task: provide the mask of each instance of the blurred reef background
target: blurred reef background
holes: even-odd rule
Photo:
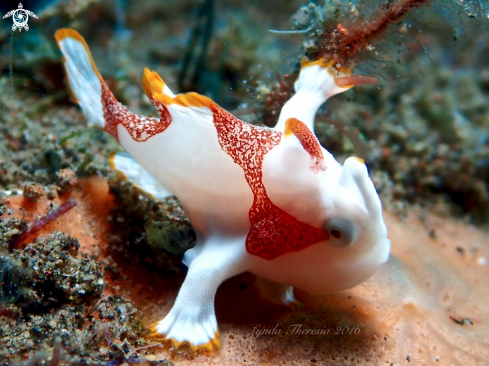
[[[121,149],[111,136],[88,125],[66,89],[61,56],[54,39],[55,30],[70,26],[84,35],[99,70],[119,101],[135,113],[157,115],[141,88],[140,79],[144,66],[158,72],[174,92],[198,91],[246,121],[273,127],[284,102],[290,97],[302,57],[313,58],[331,51],[332,40],[373,24],[399,3],[409,3],[401,17],[387,19],[383,28],[353,47],[345,66],[354,66],[353,73],[380,78],[374,86],[357,87],[326,102],[317,117],[316,132],[323,146],[341,162],[353,155],[364,158],[387,211],[390,229],[402,244],[412,230],[426,233],[400,249],[391,237],[396,262],[388,262],[393,273],[435,271],[427,259],[439,255],[451,265],[438,265],[440,287],[432,290],[443,311],[454,311],[446,302],[463,300],[459,288],[474,285],[476,295],[466,295],[466,299],[482,302],[489,296],[476,282],[487,274],[489,214],[489,3],[485,0],[380,1],[376,0],[273,1],[201,0],[160,1],[156,0],[42,0],[21,2],[39,18],[29,18],[29,31],[12,31],[12,18],[0,19],[0,359],[2,363],[32,365],[44,362],[80,364],[187,363],[194,357],[148,339],[149,314],[157,307],[140,287],[145,280],[153,282],[163,310],[185,274],[180,256],[195,243],[195,234],[177,200],[156,201],[127,182],[109,167],[110,154]],[[366,363],[406,364],[419,357],[413,364],[488,364],[489,333],[476,331],[472,336],[480,341],[445,357],[436,351],[416,350],[417,357],[393,346],[377,351],[374,330],[347,346],[333,338],[297,342],[304,347],[289,352],[290,364],[339,364]],[[237,364],[278,364],[281,355],[269,355],[277,341],[264,342],[270,349],[247,350],[248,360],[237,354],[249,341],[231,341],[250,330],[241,323],[242,330],[223,331],[229,345],[219,358],[202,356],[198,362]],[[482,309],[446,315],[436,333],[445,345],[460,342],[459,338],[439,334],[474,327],[488,324]],[[368,311],[352,316],[345,295],[325,299],[327,305],[308,304],[317,317],[334,319],[349,324],[367,323]],[[385,328],[409,316],[435,323],[425,310],[418,312],[394,307],[387,295],[378,302],[399,310],[397,320],[383,318]],[[308,309],[285,315],[273,307],[251,311],[251,315],[288,316],[290,321],[305,321]],[[250,275],[226,285],[229,293],[253,296]],[[434,244],[444,253],[426,251],[418,262],[403,256],[406,249]],[[377,293],[372,289],[392,274],[386,268],[356,296]],[[462,258],[456,269],[471,275],[462,282],[447,275]],[[0,5],[1,16],[19,6],[16,1],[3,0]],[[406,292],[420,299],[429,298],[412,282]],[[480,351],[476,358],[467,358],[466,351],[471,346]],[[346,353],[324,352],[335,344]],[[220,316],[218,300],[218,317],[233,323],[223,309]],[[161,347],[165,357],[157,357],[153,351]],[[416,335],[431,336],[428,327]],[[37,220],[40,231],[34,234],[32,227]],[[395,225],[415,225],[405,231]],[[406,301],[397,287],[399,302]],[[330,313],[317,310],[329,306]],[[77,206],[68,208],[70,198]],[[448,247],[454,252],[443,256]]]

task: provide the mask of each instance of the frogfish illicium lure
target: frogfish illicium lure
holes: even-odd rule
[[[159,114],[159,119],[133,114],[116,100],[97,70],[85,40],[75,30],[63,29],[56,32],[56,39],[63,54],[69,89],[90,123],[96,123],[117,139],[127,152],[113,157],[113,163],[128,179],[157,198],[174,195],[179,199],[197,234],[197,245],[184,254],[184,262],[188,267],[188,273],[171,310],[156,326],[156,332],[171,340],[175,346],[188,342],[193,350],[219,347],[219,336],[214,307],[214,297],[219,285],[228,278],[247,271],[256,275],[262,296],[267,300],[287,304],[294,301],[293,286],[312,294],[325,294],[350,288],[368,279],[389,256],[390,245],[382,215],[381,203],[363,161],[358,158],[348,158],[341,166],[328,151],[321,147],[313,129],[314,118],[318,109],[328,98],[353,86],[371,80],[339,71],[324,61],[304,63],[295,86],[295,93],[283,107],[275,128],[260,127],[243,122],[206,97],[195,93],[174,95],[156,72],[145,69],[142,78],[143,89]]]

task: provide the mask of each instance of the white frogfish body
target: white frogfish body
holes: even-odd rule
[[[133,114],[115,99],[96,68],[84,39],[75,30],[63,29],[56,32],[56,39],[63,54],[69,88],[89,122],[98,124],[117,139],[127,152],[115,155],[112,162],[128,179],[157,198],[177,195],[197,234],[197,245],[185,254],[184,262],[188,267],[188,273],[171,310],[156,326],[156,332],[171,340],[176,347],[186,341],[194,350],[219,346],[219,336],[214,309],[214,298],[218,287],[224,280],[243,272],[250,271],[258,276],[258,285],[264,299],[285,304],[294,301],[293,286],[313,294],[324,294],[350,288],[366,280],[388,258],[390,246],[382,216],[381,203],[363,161],[357,158],[349,158],[341,166],[328,151],[321,147],[313,131],[314,118],[318,108],[331,96],[348,89],[349,76],[336,71],[322,61],[304,64],[295,85],[296,93],[283,107],[276,127],[272,129],[255,126],[241,121],[204,96],[194,93],[174,95],[158,74],[145,69],[142,79],[144,90],[159,114],[159,119]],[[358,83],[359,77],[351,77]]]

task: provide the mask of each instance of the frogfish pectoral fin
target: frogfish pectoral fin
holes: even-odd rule
[[[113,169],[117,170],[123,174],[124,178],[130,181],[144,191],[150,194],[157,199],[161,199],[174,195],[160,183],[126,152],[119,152],[112,155],[110,159],[110,164]]]
[[[188,345],[193,352],[197,352],[202,350],[211,351],[211,352],[216,349],[220,348],[220,338],[219,331],[216,331],[214,337],[208,341],[204,343],[200,344],[195,344],[188,340],[180,340],[170,337],[166,337],[157,331],[157,324],[150,327],[151,332],[150,337],[156,340],[165,340],[170,341],[174,348],[178,348],[184,345]]]

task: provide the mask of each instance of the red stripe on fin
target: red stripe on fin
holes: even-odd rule
[[[303,147],[310,156],[313,161],[310,169],[317,173],[318,172],[326,169],[326,166],[324,164],[324,158],[320,144],[313,132],[308,128],[306,124],[299,120],[295,118],[288,118],[285,124],[285,138],[294,135],[298,139]]]

